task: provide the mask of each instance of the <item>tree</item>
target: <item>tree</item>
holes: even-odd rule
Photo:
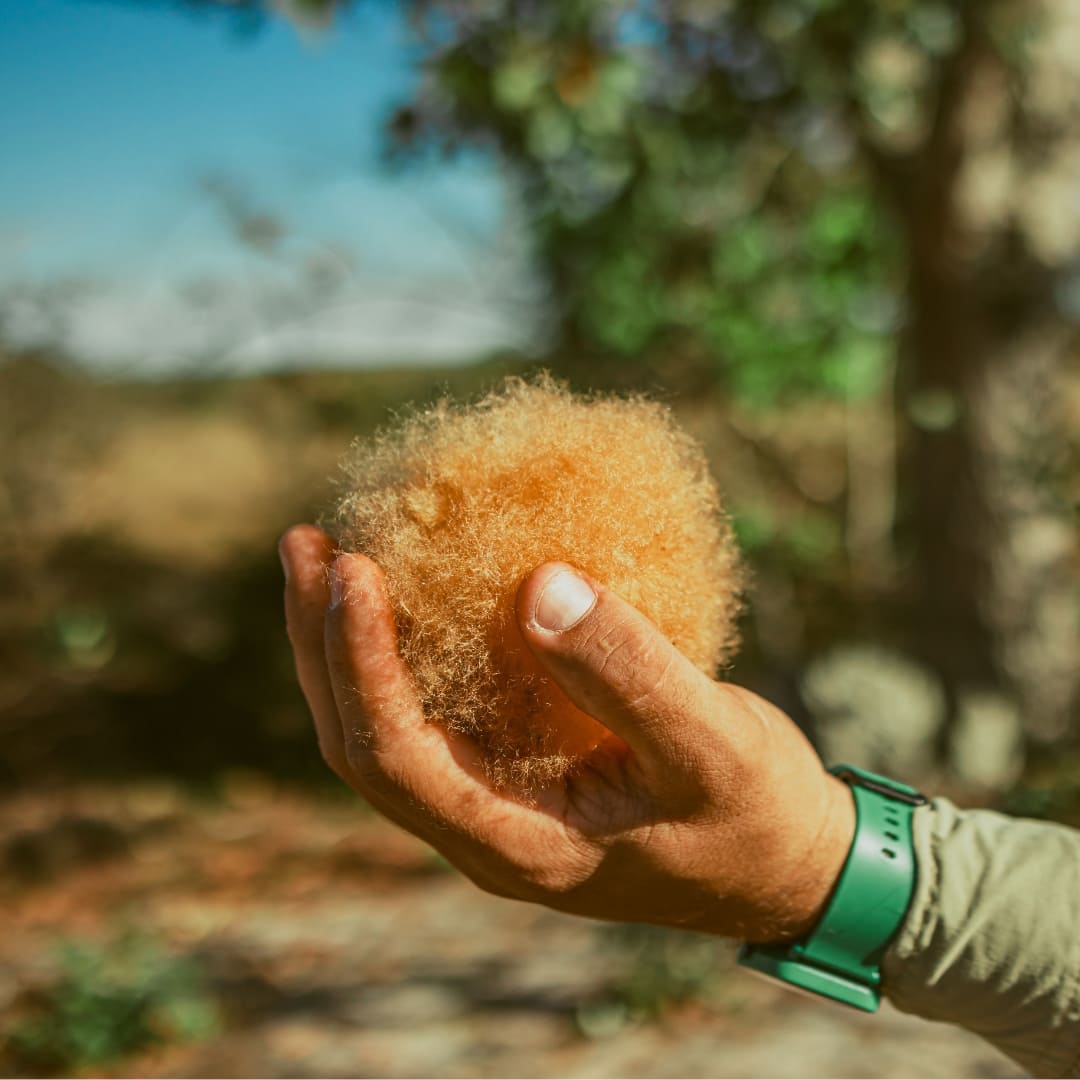
[[[898,347],[897,410],[902,434],[898,539],[911,595],[910,643],[943,677],[954,718],[985,691],[1010,697],[1035,737],[1060,737],[1076,709],[1079,592],[1067,563],[1075,549],[1075,511],[1059,482],[1069,448],[1054,394],[1074,331],[1061,307],[1059,281],[1080,255],[1080,9],[1066,0],[845,3],[838,0],[744,0],[722,4],[414,0],[411,10],[433,49],[424,91],[397,117],[396,134],[406,144],[433,139],[491,146],[521,179],[541,261],[558,302],[560,344],[583,353],[707,355],[741,396],[762,400],[827,389],[857,396],[881,382]]]

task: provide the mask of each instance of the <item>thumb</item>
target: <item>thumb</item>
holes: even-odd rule
[[[614,592],[566,563],[548,563],[537,568],[522,582],[517,595],[517,614],[522,633],[530,649],[574,704],[625,741],[642,764],[684,776],[696,772],[699,740],[694,738],[718,706],[715,684],[673,645],[654,624]]]

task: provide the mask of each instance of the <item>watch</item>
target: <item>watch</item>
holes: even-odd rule
[[[876,1011],[880,1002],[881,958],[903,922],[914,891],[916,875],[911,819],[916,808],[928,800],[912,787],[857,767],[839,764],[828,771],[850,784],[856,807],[856,827],[851,849],[823,915],[810,933],[800,941],[781,945],[741,945],[737,963],[798,988],[868,1012]]]

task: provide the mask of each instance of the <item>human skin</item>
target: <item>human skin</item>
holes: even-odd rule
[[[649,621],[612,591],[566,564],[543,563],[524,578],[516,596],[516,614],[524,642],[569,699],[610,733],[570,777],[526,797],[492,788],[470,741],[426,720],[398,648],[393,614],[380,567],[360,554],[337,554],[333,540],[314,526],[300,524],[284,534],[278,547],[286,574],[285,611],[299,681],[314,718],[321,753],[333,770],[383,815],[430,844],[481,888],[492,893],[594,918],[680,927],[758,942],[795,940],[810,931],[822,913],[851,846],[855,809],[847,786],[827,773],[810,745],[786,715],[750,691],[710,679],[677,650]],[[567,610],[575,598],[584,612]]]

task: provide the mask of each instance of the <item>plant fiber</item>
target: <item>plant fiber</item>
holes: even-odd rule
[[[711,676],[730,658],[736,645],[735,620],[739,607],[740,573],[734,540],[701,446],[678,426],[668,407],[644,397],[578,396],[545,373],[531,380],[514,377],[470,406],[441,400],[354,444],[343,465],[346,481],[330,527],[342,550],[365,553],[385,571],[403,658],[412,673],[426,717],[476,741],[491,782],[529,791],[567,776],[596,746],[614,737],[570,702],[535,659],[518,631],[514,602],[519,585],[538,564],[558,559],[584,571],[639,609],[700,669]]]

